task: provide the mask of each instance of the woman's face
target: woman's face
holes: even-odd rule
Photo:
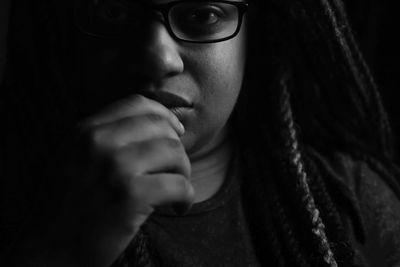
[[[189,157],[201,156],[222,140],[226,132],[227,121],[234,107],[242,85],[245,64],[246,50],[246,35],[244,21],[238,36],[222,42],[200,44],[178,41],[172,37],[159,17],[155,16],[146,20],[145,27],[138,32],[132,31],[131,35],[123,39],[104,39],[88,36],[76,30],[75,56],[71,78],[76,105],[83,116],[94,115],[107,105],[135,94],[151,91],[165,91],[179,96],[193,104],[193,108],[179,113],[178,117],[184,125],[186,130],[182,140]],[[167,0],[152,0],[155,4],[171,2]]]

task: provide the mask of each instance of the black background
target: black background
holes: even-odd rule
[[[400,139],[400,96],[399,92],[400,86],[400,69],[399,65],[400,59],[400,23],[399,21],[400,17],[397,5],[397,1],[389,0],[352,0],[345,2],[348,10],[349,18],[352,23],[355,33],[365,57],[371,68],[382,94],[383,101],[391,119],[393,128],[398,139]],[[398,144],[397,149],[400,153],[400,145]]]

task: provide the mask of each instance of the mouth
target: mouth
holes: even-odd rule
[[[142,95],[160,103],[172,111],[172,110],[176,110],[184,108],[193,108],[193,104],[189,102],[189,101],[178,95],[169,92],[163,91],[146,91],[148,92],[143,92]]]

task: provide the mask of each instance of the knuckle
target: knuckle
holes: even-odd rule
[[[141,184],[133,181],[131,181],[131,183],[125,188],[128,188],[127,191],[129,195],[129,197],[132,201],[137,203],[138,204],[139,204],[146,201],[147,194],[148,196],[147,190],[145,190]]]
[[[94,131],[92,131],[89,136],[91,145],[95,147],[98,147],[103,145],[105,139],[105,135],[104,131],[98,130]]]
[[[186,191],[186,182],[184,177],[182,176],[177,176],[173,178],[175,179],[158,179],[158,185],[159,189],[169,195],[179,195]]]
[[[111,163],[116,173],[117,173],[121,176],[126,177],[129,179],[133,177],[138,176],[140,172],[139,172],[137,164],[137,157],[132,153],[136,150],[128,149],[119,149],[112,154],[111,159]]]
[[[163,117],[162,115],[155,113],[150,113],[146,115],[146,118],[151,122],[157,124],[164,123],[165,121],[164,115]]]
[[[134,202],[141,201],[146,195],[146,190],[144,190],[141,182],[140,175],[134,172],[133,168],[127,168],[126,163],[114,163],[116,164],[120,164],[119,166],[115,165],[114,168],[112,177],[110,182],[113,188],[117,188],[121,196],[125,199],[129,199]]]
[[[177,179],[177,189],[182,193],[186,193],[187,191],[187,186],[188,182],[187,179],[183,176],[179,176],[179,179]]]
[[[173,150],[176,153],[181,153],[182,149],[183,151],[183,146],[180,140],[173,138],[164,138],[164,140],[163,140],[165,144],[168,148]]]
[[[128,161],[127,157],[128,157],[126,152],[124,150],[120,150],[116,152],[110,157],[113,167],[117,169],[118,170],[125,170],[125,169],[127,166]]]
[[[185,175],[189,176],[187,177],[190,178],[191,172],[191,164],[189,159],[187,155],[185,153],[182,160],[183,164],[183,165],[186,171]]]
[[[85,139],[87,144],[88,145],[90,150],[96,153],[104,151],[107,146],[105,141],[107,140],[106,133],[105,131],[98,129],[95,128],[90,131],[87,131],[85,135]]]
[[[96,130],[91,132],[89,142],[93,152],[102,154],[106,155],[113,151],[117,149],[118,145],[118,143],[109,131],[110,130],[104,129],[98,129]]]
[[[144,119],[145,119],[147,123],[148,131],[155,135],[174,136],[174,131],[173,129],[167,120],[164,115],[153,113],[149,113],[151,114],[146,114]]]
[[[160,178],[162,179],[156,179],[154,183],[154,185],[159,191],[164,193],[170,191],[170,181],[168,181],[164,179]]]
[[[177,181],[176,190],[176,194],[182,199],[190,199],[193,197],[194,193],[191,186],[188,181],[184,176],[180,176],[182,177],[178,180]]]
[[[189,163],[184,147],[180,140],[169,138],[168,141],[167,141],[171,151],[172,152],[171,155],[181,162],[182,162],[186,165],[188,163]]]
[[[181,141],[173,138],[165,138],[164,141],[166,143],[165,148],[166,153],[165,154],[174,162],[176,162],[177,166],[176,171],[177,171],[186,177],[189,178],[191,173],[191,164],[189,159],[186,153],[183,145]]]
[[[163,155],[169,157],[174,158],[181,157],[182,146],[179,140],[170,137],[166,137],[164,138],[160,138],[158,141],[157,147],[158,145],[161,152],[162,150]]]
[[[138,94],[137,94],[133,96],[132,96],[131,100],[128,103],[129,106],[133,106],[140,105],[147,103],[148,103],[148,99],[142,95]]]

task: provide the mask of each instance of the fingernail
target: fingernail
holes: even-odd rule
[[[185,132],[185,128],[183,124],[178,120],[179,123],[178,124],[180,128],[180,132],[182,136]]]

